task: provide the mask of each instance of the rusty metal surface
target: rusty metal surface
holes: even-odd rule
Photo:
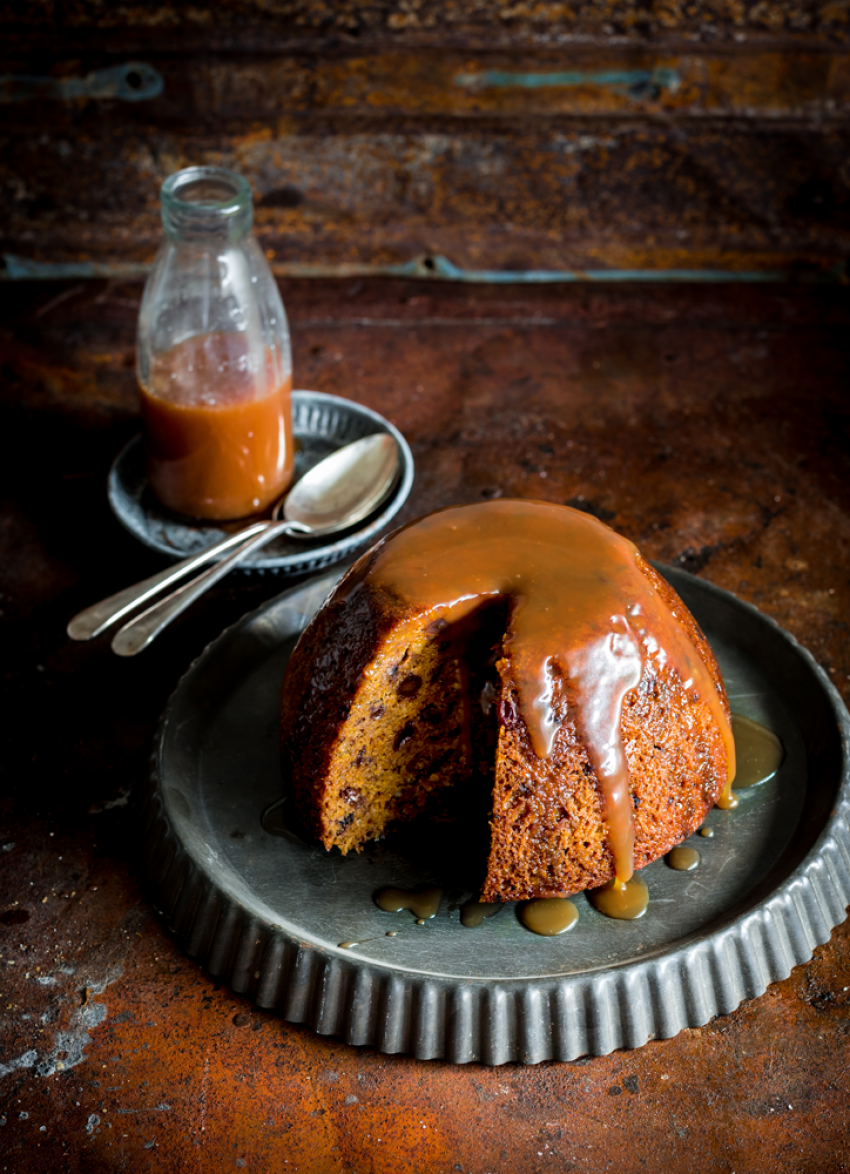
[[[65,46],[48,54],[27,52],[24,60],[48,70],[44,78],[10,71],[1,81],[0,102],[19,105],[15,115],[20,124],[31,125],[46,115],[37,105],[52,101],[76,102],[76,110],[114,99],[158,104],[145,110],[148,119],[173,126],[224,124],[237,130],[240,121],[266,121],[274,127],[281,118],[321,114],[364,118],[439,115],[472,120],[486,115],[542,119],[554,116],[638,116],[672,114],[694,117],[842,118],[850,108],[850,61],[844,44],[765,41],[743,47],[691,45],[671,40],[624,49],[614,43],[571,46],[569,52],[542,48],[472,50],[389,45],[362,51],[352,45],[241,53],[193,52],[189,61],[172,45],[132,47],[155,55],[159,68],[147,74],[140,63],[127,62],[110,70],[85,73]],[[128,77],[135,64],[139,76]]]
[[[850,248],[850,56],[846,5],[776,4],[431,4],[340,6],[313,2],[301,4],[228,3],[218,8],[214,27],[189,5],[40,7],[7,15],[0,57],[0,200],[5,211],[0,236],[5,276],[123,274],[150,261],[159,239],[158,186],[169,172],[192,163],[222,163],[244,172],[254,187],[260,236],[279,275],[367,273],[440,269],[445,277],[494,272],[539,273],[722,271],[746,275],[844,274]]]
[[[279,266],[394,265],[437,253],[466,270],[694,269],[824,271],[843,264],[850,251],[850,179],[844,165],[850,151],[850,129],[841,125],[816,133],[804,126],[667,127],[628,124],[576,126],[574,122],[538,132],[528,127],[360,126],[356,134],[332,125],[305,130],[265,128],[227,138],[194,130],[160,140],[158,132],[124,125],[116,116],[106,134],[62,133],[55,126],[45,145],[39,137],[8,141],[2,166],[8,188],[23,192],[0,236],[2,252],[43,261],[95,261],[103,265],[150,261],[159,242],[158,189],[164,174],[195,162],[220,162],[246,174],[258,196],[256,230],[271,262]]]
[[[225,584],[175,625],[173,633],[134,662],[110,657],[106,644],[70,645],[63,625],[80,607],[156,569],[159,562],[120,530],[105,504],[104,479],[111,459],[136,426],[132,346],[139,285],[92,283],[2,289],[0,585],[4,655],[0,817],[0,1168],[21,1172],[268,1170],[505,1174],[558,1170],[762,1171],[776,1169],[837,1174],[850,1168],[848,1040],[850,1036],[850,931],[846,923],[791,976],[731,1015],[642,1049],[568,1064],[491,1070],[381,1056],[288,1025],[214,985],[169,939],[141,884],[134,784],[144,776],[155,721],[180,673],[214,634],[277,590],[268,582]],[[579,503],[606,518],[653,557],[691,570],[755,603],[809,647],[843,694],[850,697],[850,496],[847,338],[850,303],[844,288],[623,288],[478,289],[399,282],[291,283],[284,285],[299,383],[355,398],[394,420],[411,442],[419,471],[407,514],[500,493]]]
[[[104,139],[62,135],[6,144],[4,169],[7,188],[22,192],[21,204],[12,207],[0,243],[6,255],[50,265],[93,263],[106,273],[150,261],[161,238],[157,209],[159,183],[167,173],[191,163],[220,162],[246,174],[258,196],[257,232],[277,273],[382,268],[440,254],[461,270],[542,271],[708,269],[744,272],[826,273],[844,265],[849,252],[847,167],[850,133],[844,126],[814,134],[806,127],[667,128],[628,125],[577,127],[573,124],[537,135],[526,129],[372,128],[352,137],[329,126],[312,134],[260,131],[222,141],[195,132],[172,140],[166,160],[158,138],[120,125]]]

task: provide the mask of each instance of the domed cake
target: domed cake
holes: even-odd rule
[[[489,824],[489,854],[481,899],[495,901],[571,894],[615,879],[621,882],[694,832],[735,776],[728,703],[717,664],[699,627],[672,588],[645,562],[633,544],[585,513],[546,502],[498,500],[446,509],[412,523],[380,542],[350,570],[301,637],[287,668],[282,693],[282,751],[300,821],[327,849],[358,850],[394,825],[430,811],[435,818],[466,818],[485,787]]]

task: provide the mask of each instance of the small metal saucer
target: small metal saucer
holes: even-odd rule
[[[364,524],[330,541],[278,538],[247,558],[238,570],[271,571],[292,575],[318,570],[343,560],[376,540],[407,499],[413,483],[414,465],[409,445],[397,428],[382,416],[366,407],[325,393],[299,390],[292,391],[293,430],[298,447],[295,460],[295,478],[299,478],[319,461],[343,445],[376,432],[387,432],[395,438],[401,454],[400,475],[390,497]],[[221,540],[226,532],[214,524],[193,523],[163,508],[154,497],[146,481],[141,435],[136,437],[125,446],[112,465],[107,486],[109,503],[116,517],[137,540],[175,562],[193,555]]]
[[[676,872],[661,859],[641,871],[650,891],[650,906],[640,921],[609,921],[579,894],[579,923],[562,937],[539,937],[524,929],[512,905],[470,930],[460,922],[461,906],[473,895],[447,856],[410,851],[387,839],[347,857],[265,831],[260,816],[282,793],[278,740],[279,683],[298,635],[336,581],[335,571],[291,589],[221,635],[189,669],[170,700],[155,741],[152,773],[145,801],[147,860],[158,903],[179,942],[208,972],[265,1008],[357,1045],[462,1063],[534,1063],[637,1047],[732,1011],[804,962],[845,917],[850,895],[850,717],[826,674],[792,637],[751,605],[682,571],[660,568],[696,616],[720,662],[734,710],[767,725],[781,736],[786,757],[772,780],[741,793],[737,810],[709,812],[713,838],[692,837],[703,859],[695,872]],[[420,926],[408,912],[387,914],[376,907],[373,894],[382,887],[422,888],[449,887],[436,916]]]

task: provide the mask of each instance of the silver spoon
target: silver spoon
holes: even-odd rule
[[[240,546],[251,536],[265,531],[271,523],[267,519],[252,523],[195,555],[191,556],[88,607],[73,617],[66,629],[68,637],[76,641],[85,641],[97,637],[113,624],[193,571],[235,547]]]
[[[89,640],[194,570],[228,551],[234,551],[228,567],[232,566],[250,551],[281,534],[309,538],[341,530],[361,520],[380,504],[391,488],[398,470],[399,456],[396,441],[389,434],[376,434],[342,447],[311,469],[274,509],[272,521],[258,521],[191,557],[87,608],[72,619],[66,630],[73,640]]]
[[[118,631],[110,647],[119,656],[132,656],[146,648],[170,622],[247,555],[279,535],[308,538],[325,536],[346,529],[369,515],[385,497],[395,481],[399,462],[398,445],[389,434],[376,434],[343,447],[305,474],[282,503],[284,520],[275,520],[218,563],[131,620]]]

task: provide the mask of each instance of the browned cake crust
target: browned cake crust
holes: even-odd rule
[[[409,820],[444,797],[473,791],[483,768],[492,787],[491,842],[483,900],[513,900],[569,894],[605,883],[614,876],[614,861],[607,841],[603,794],[578,732],[574,700],[562,678],[551,703],[561,723],[550,758],[538,759],[517,706],[510,659],[500,645],[499,611],[484,622],[486,638],[478,643],[478,659],[490,641],[495,671],[484,664],[471,689],[456,634],[443,630],[418,609],[365,580],[374,552],[349,573],[353,589],[344,586],[317,615],[300,640],[287,669],[282,698],[282,753],[300,821],[326,847],[355,852],[397,822]],[[713,713],[704,699],[691,697],[674,671],[649,654],[639,685],[625,696],[620,727],[628,763],[635,824],[634,864],[637,869],[667,852],[699,827],[726,782],[726,745]],[[705,662],[727,715],[728,703],[717,665],[700,628],[671,587],[640,558],[638,566],[675,614]],[[480,699],[493,697],[497,727],[494,774],[485,730],[487,722]]]

